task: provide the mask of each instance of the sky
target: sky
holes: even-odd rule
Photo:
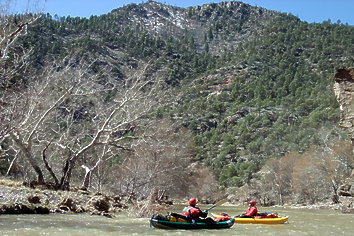
[[[309,23],[321,23],[330,19],[332,23],[337,23],[338,19],[342,23],[354,26],[354,0],[238,0],[253,6],[263,7],[268,9],[292,14]],[[78,17],[89,17],[92,15],[99,15],[108,13],[112,10],[131,3],[141,4],[147,0],[13,0],[17,5],[13,7],[13,11],[20,12],[24,10],[31,10],[36,9],[52,15]],[[183,0],[179,1],[175,0],[154,0],[162,3],[174,6],[185,7],[201,5],[213,2],[222,2],[222,0]],[[1,3],[8,0],[0,0]],[[32,8],[28,8],[29,4]]]

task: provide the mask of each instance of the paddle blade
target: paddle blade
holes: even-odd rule
[[[228,199],[224,199],[222,200],[221,200],[215,203],[214,206],[219,206],[224,204],[224,203],[228,202]]]
[[[221,200],[217,202],[212,206],[204,211],[207,212],[212,209],[216,207],[217,206],[219,206],[229,201],[227,200],[229,199],[225,199]]]

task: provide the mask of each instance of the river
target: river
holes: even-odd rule
[[[328,235],[354,235],[354,215],[343,214],[338,211],[328,210],[314,210],[300,209],[278,208],[265,208],[259,207],[260,212],[276,212],[280,215],[284,216],[286,215],[290,216],[288,223],[275,225],[245,224],[235,224],[231,229],[213,230],[199,230],[195,231],[177,230],[165,230],[150,228],[148,218],[127,218],[122,214],[118,214],[113,218],[109,218],[97,216],[91,216],[83,214],[73,215],[49,214],[51,215],[0,215],[0,235],[17,235],[25,236],[29,235],[72,236],[88,236],[121,235],[149,235],[153,236],[166,235],[230,235],[263,235],[319,235],[323,236]],[[242,213],[245,208],[227,206],[223,206],[213,210],[214,213],[225,212],[234,215]],[[207,207],[200,207],[205,209]]]

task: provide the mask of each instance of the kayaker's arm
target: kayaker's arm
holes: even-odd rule
[[[201,211],[200,216],[200,217],[205,218],[207,217],[208,213],[208,212],[206,209],[205,211]]]

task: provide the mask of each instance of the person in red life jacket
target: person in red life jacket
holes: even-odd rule
[[[187,217],[187,219],[194,223],[194,222],[202,220],[199,218],[206,218],[208,213],[203,211],[198,207],[196,205],[197,201],[196,198],[191,198],[188,202],[189,205],[184,208],[182,214]]]
[[[239,216],[237,217],[250,218],[254,217],[258,215],[258,210],[256,206],[256,201],[250,201],[249,204],[248,208],[246,209],[246,213]]]

